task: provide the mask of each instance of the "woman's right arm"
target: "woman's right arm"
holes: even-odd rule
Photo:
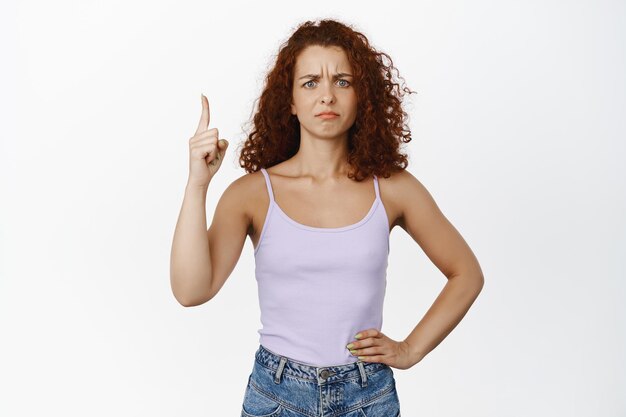
[[[174,296],[179,303],[185,306],[189,306],[209,292],[211,280],[211,263],[207,233],[206,208],[206,199],[208,186],[187,184],[182,206],[175,229],[171,251],[170,266],[170,278],[171,286]]]
[[[190,172],[183,203],[174,234],[170,262],[170,282],[173,293],[178,302],[185,306],[195,306],[210,300],[219,290],[234,268],[244,245],[249,223],[246,207],[242,202],[245,198],[242,188],[243,177],[233,182],[224,192],[217,205],[211,228],[207,231],[206,210],[206,197],[211,180],[221,165],[228,145],[228,140],[218,140],[218,128],[208,129],[210,118],[208,99],[202,95],[202,115],[195,135],[189,140],[190,162]]]
[[[251,181],[247,181],[245,176],[236,180],[228,186],[218,201],[210,228],[207,231],[206,212],[205,206],[208,187],[200,187],[188,184],[185,190],[185,196],[177,224],[172,245],[170,277],[173,294],[180,304],[187,307],[200,305],[212,299],[219,291],[236,266],[242,252],[249,227],[250,220],[246,207],[246,195]]]

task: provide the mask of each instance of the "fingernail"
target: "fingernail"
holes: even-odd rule
[[[352,343],[351,343],[346,346],[349,350],[350,349],[355,346],[354,345],[353,343]]]
[[[355,335],[355,338],[358,339],[362,337],[362,334],[361,333],[357,333],[359,334]]]

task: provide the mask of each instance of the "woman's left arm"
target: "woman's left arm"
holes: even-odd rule
[[[428,311],[412,331],[404,340],[408,345],[412,364],[417,363],[432,350],[455,328],[465,315],[483,288],[484,278],[480,265],[473,252],[455,227],[447,220],[426,188],[409,171],[404,171],[399,177],[395,189],[403,198],[397,200],[401,205],[401,220],[399,224],[414,240],[438,269],[445,275],[448,281]]]
[[[398,224],[410,235],[448,280],[441,292],[425,315],[408,336],[401,342],[394,341],[376,329],[363,330],[348,347],[354,355],[365,361],[381,362],[400,369],[407,369],[419,362],[431,351],[455,328],[465,315],[483,288],[484,280],[483,274],[475,255],[455,227],[447,220],[426,188],[409,172],[405,170],[397,174],[387,185],[386,191],[398,213]]]

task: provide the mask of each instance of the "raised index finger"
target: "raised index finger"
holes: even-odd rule
[[[202,132],[207,130],[210,120],[210,115],[208,99],[203,95],[201,95],[202,105],[202,111],[201,118],[196,131],[196,135]]]

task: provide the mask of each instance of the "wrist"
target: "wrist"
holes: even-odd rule
[[[412,366],[420,362],[425,356],[424,352],[418,344],[405,339],[403,342],[406,346],[408,350]]]
[[[209,183],[203,184],[197,184],[188,181],[185,188],[186,191],[193,191],[191,192],[200,191],[205,191],[208,189]]]

